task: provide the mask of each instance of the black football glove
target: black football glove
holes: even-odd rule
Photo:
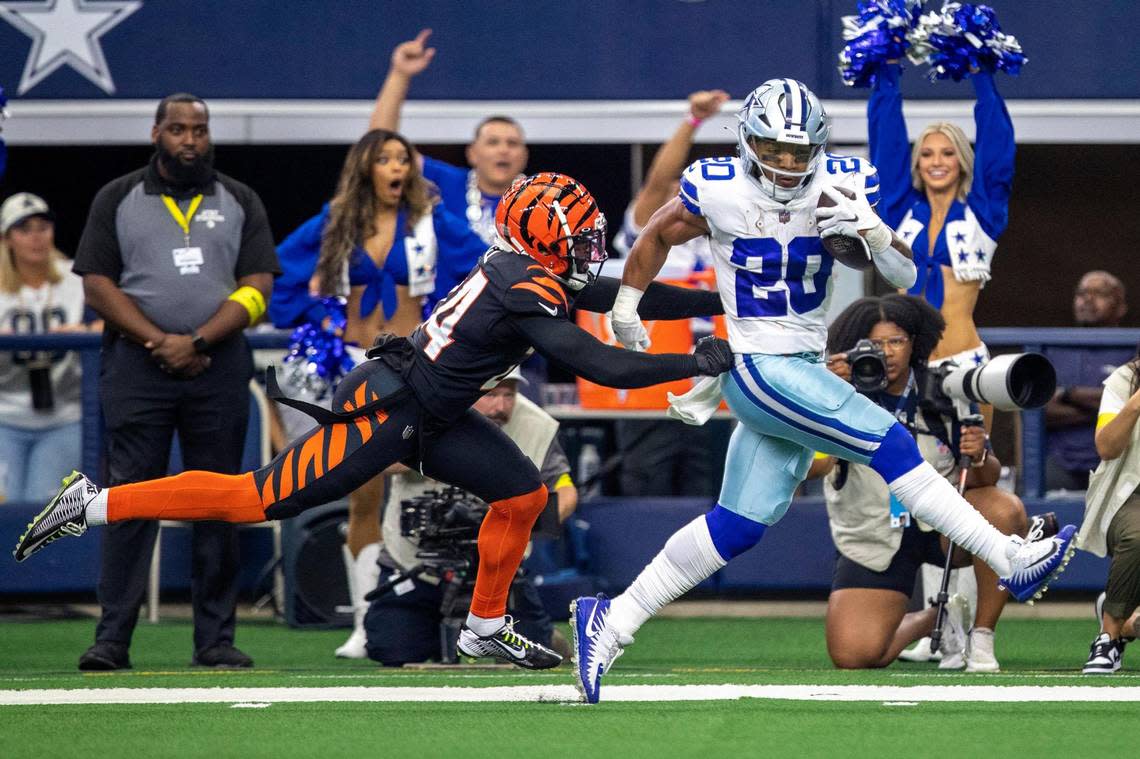
[[[698,340],[694,353],[699,373],[706,376],[717,376],[731,369],[734,364],[734,356],[728,341],[712,336],[707,336]]]

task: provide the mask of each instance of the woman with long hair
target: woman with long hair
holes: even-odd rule
[[[1086,500],[1085,517],[1075,542],[1077,547],[1099,556],[1111,556],[1106,587],[1096,606],[1101,628],[1090,649],[1089,657],[1083,669],[1084,674],[1110,674],[1119,669],[1126,642],[1134,640],[1140,632],[1137,628],[1137,611],[1140,606],[1140,452],[1140,345],[1134,359],[1115,370],[1105,381],[1095,434],[1096,450],[1103,460],[1090,477]]]
[[[80,371],[78,354],[74,353],[34,352],[0,352],[0,486],[4,499],[11,501],[37,501],[58,487],[54,473],[60,465],[80,462]],[[43,199],[29,193],[19,193],[7,199],[0,208],[0,333],[41,333],[85,330],[82,279],[71,272],[71,262],[57,249],[54,238],[54,217]]]
[[[827,474],[824,488],[831,532],[838,550],[826,621],[827,651],[838,668],[870,668],[888,666],[909,643],[929,633],[934,623],[934,608],[908,613],[907,608],[920,567],[925,563],[944,564],[948,541],[906,513],[893,500],[883,479],[867,466],[827,458],[814,461],[809,477]],[[844,379],[852,377],[846,354],[860,339],[868,339],[883,353],[886,387],[867,395],[873,402],[894,414],[915,438],[923,457],[944,476],[957,481],[959,452],[971,458],[964,499],[1003,533],[1025,535],[1027,522],[1024,506],[1016,496],[996,488],[1001,466],[989,450],[983,429],[963,425],[922,403],[923,376],[931,352],[942,338],[944,319],[931,305],[915,297],[893,294],[855,301],[836,318],[828,332],[828,368]],[[994,629],[1009,597],[984,561],[957,548],[954,566],[972,566],[979,577],[977,605],[971,628],[966,598],[955,595],[949,607],[941,669],[964,668],[971,672],[995,672],[1000,668],[994,653]]]
[[[976,146],[972,148],[961,127],[943,121],[928,125],[910,147],[903,113],[899,64],[887,62],[878,69],[868,107],[870,156],[880,175],[881,201],[876,210],[913,250],[919,278],[908,292],[923,297],[943,314],[947,330],[929,358],[935,362],[952,359],[973,364],[989,359],[988,352],[977,331],[973,316],[981,288],[990,280],[993,254],[1008,220],[1008,202],[1012,185],[1015,145],[1012,123],[990,72],[978,71],[971,75],[977,98],[975,108]]]
[[[415,149],[403,135],[377,128],[368,132],[348,151],[332,201],[279,245],[278,253],[284,273],[276,282],[268,313],[276,327],[291,327],[306,323],[319,323],[326,317],[321,295],[347,296],[345,342],[368,347],[381,332],[408,336],[429,309],[465,276],[487,246],[439,203],[434,186],[421,175]],[[379,514],[384,497],[384,479],[380,475],[350,495],[348,524],[344,554],[355,613],[353,634],[336,654],[345,658],[365,658],[364,595],[375,587],[379,572],[380,527]],[[287,436],[291,440],[311,426],[309,418],[290,409],[281,409]]]

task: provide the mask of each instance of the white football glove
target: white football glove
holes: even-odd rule
[[[859,187],[848,189],[855,197],[849,197],[837,188],[826,185],[821,191],[834,201],[836,206],[817,208],[816,213],[820,235],[825,236],[832,234],[849,234],[852,228],[863,235],[872,254],[881,254],[891,246],[893,236],[890,229],[879,217],[869,203],[864,192]]]
[[[616,338],[625,348],[635,351],[646,351],[651,344],[648,334],[637,313],[637,307],[644,292],[633,287],[624,285],[619,288],[610,317],[612,329]]]

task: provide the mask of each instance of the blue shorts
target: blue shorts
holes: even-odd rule
[[[855,391],[854,387],[827,370],[817,358],[799,355],[742,354],[722,383],[724,395],[739,423],[730,442],[719,503],[728,510],[767,525],[775,524],[786,513],[796,488],[806,474],[815,450],[857,463],[868,464],[887,431],[896,423],[894,416]]]

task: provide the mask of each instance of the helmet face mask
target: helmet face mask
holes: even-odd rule
[[[830,122],[818,98],[800,82],[790,79],[774,79],[764,83],[749,95],[738,113],[738,150],[740,157],[750,165],[752,175],[765,191],[779,202],[787,202],[797,197],[811,180],[825,149],[830,131]]]
[[[595,281],[597,274],[592,267],[605,261],[608,256],[605,245],[607,227],[605,218],[584,186],[566,175],[546,172],[518,180],[503,196],[496,213],[496,225],[499,236],[509,248],[534,259],[553,276],[571,289],[578,290]]]

